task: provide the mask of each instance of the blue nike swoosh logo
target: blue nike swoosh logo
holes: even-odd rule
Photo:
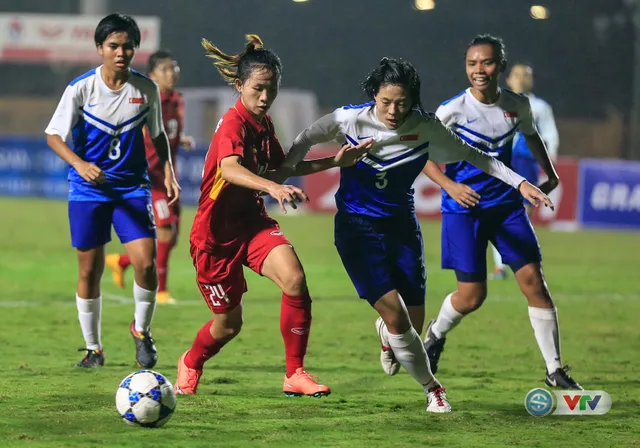
[[[478,118],[471,120],[467,119],[467,124],[470,124],[478,120],[476,119]]]
[[[368,139],[373,138],[373,136],[363,137],[358,135],[357,138],[359,140],[364,140]]]
[[[96,103],[92,104],[88,104],[87,107],[91,108],[99,104],[100,103]]]

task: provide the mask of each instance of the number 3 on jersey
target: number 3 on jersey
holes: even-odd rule
[[[388,184],[388,179],[386,179],[387,172],[381,172],[376,174],[376,176],[377,180],[375,184],[376,188],[381,189],[385,189]]]
[[[111,160],[117,160],[120,158],[121,154],[120,142],[119,138],[113,138],[110,143],[109,148],[109,153],[108,155]]]

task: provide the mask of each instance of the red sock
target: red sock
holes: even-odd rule
[[[294,374],[297,368],[303,367],[304,363],[304,357],[306,353],[308,342],[311,323],[311,299],[307,290],[302,296],[289,296],[283,293],[282,298],[280,322],[280,327],[285,346],[286,368],[286,375],[289,377]]]
[[[126,269],[131,263],[128,255],[126,253],[121,255],[120,256],[119,261],[119,265],[122,269]]]
[[[204,325],[199,331],[193,343],[191,348],[185,357],[184,361],[186,366],[191,369],[202,370],[204,363],[219,352],[222,347],[211,335],[210,330],[213,320],[211,320]]]
[[[168,290],[166,286],[167,282],[168,267],[169,255],[172,248],[171,243],[157,240],[157,263],[158,285],[158,292]]]

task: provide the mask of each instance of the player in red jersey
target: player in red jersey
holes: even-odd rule
[[[191,251],[199,288],[214,317],[200,329],[191,347],[179,358],[175,392],[195,395],[205,362],[219,352],[221,348],[238,334],[242,325],[242,296],[248,290],[242,268],[246,266],[255,272],[272,280],[282,291],[280,326],[285,348],[286,368],[283,390],[287,396],[325,396],[330,394],[330,388],[319,383],[304,370],[303,362],[307,347],[311,323],[311,302],[303,268],[293,248],[275,220],[268,216],[260,193],[264,192],[275,198],[286,213],[285,203],[296,208],[295,203],[309,199],[300,188],[273,182],[282,179],[284,170],[278,171],[285,157],[284,151],[276,136],[273,123],[267,112],[278,94],[282,70],[281,62],[275,53],[264,48],[258,35],[248,35],[245,50],[237,55],[227,55],[205,39],[203,45],[224,80],[235,87],[240,97],[236,103],[221,119],[213,136],[205,162],[199,204],[191,233]],[[343,148],[336,156],[309,163],[352,164],[364,151]]]
[[[164,174],[164,168],[154,149],[151,139],[145,127],[145,143],[149,177],[151,182],[153,211],[157,228],[157,254],[158,289],[156,300],[158,304],[175,303],[175,299],[170,296],[167,286],[169,255],[177,241],[179,230],[180,208],[179,201],[171,204],[163,184]],[[183,110],[184,106],[182,96],[175,88],[178,78],[180,69],[171,52],[164,50],[160,50],[151,55],[148,62],[148,75],[157,84],[161,92],[162,116],[165,130],[169,139],[172,159],[175,165],[178,148],[181,146],[188,151],[194,148],[193,138],[183,136]],[[114,282],[121,288],[125,288],[124,272],[131,264],[128,254],[111,254],[106,257],[106,265],[111,269]]]

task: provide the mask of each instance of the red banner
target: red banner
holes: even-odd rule
[[[547,224],[556,221],[575,221],[578,184],[578,164],[575,159],[561,158],[555,165],[561,180],[560,186],[555,190],[550,195],[556,206],[555,211],[548,209],[537,210],[533,218],[534,222]],[[336,208],[334,197],[339,185],[340,170],[337,168],[305,177],[304,188],[311,200],[308,206],[309,210],[320,212],[335,212]],[[421,218],[440,218],[441,189],[426,176],[420,175],[414,183],[416,213]],[[337,150],[332,148],[315,148],[309,153],[308,158],[318,158],[335,154]]]

